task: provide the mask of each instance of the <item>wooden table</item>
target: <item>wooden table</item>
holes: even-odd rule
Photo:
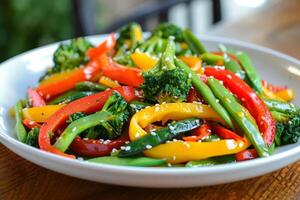
[[[130,200],[135,199],[168,199],[172,200],[177,199],[264,199],[272,200],[293,199],[300,199],[300,162],[298,162],[275,172],[249,180],[209,187],[186,189],[146,189],[115,186],[91,182],[62,175],[40,167],[25,160],[16,155],[0,144],[0,199],[75,199],[126,199]],[[247,17],[229,25],[222,25],[213,33],[216,34],[253,42],[267,46],[300,58],[300,4],[299,0],[291,0],[287,1],[276,1],[271,7],[265,8],[257,13]]]

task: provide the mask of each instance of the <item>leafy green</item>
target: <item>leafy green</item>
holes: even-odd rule
[[[296,114],[294,114],[290,115],[290,118],[286,121],[280,122],[276,122],[276,133],[275,142],[277,146],[283,145],[286,144],[292,144],[298,142],[298,141],[300,137],[300,113]]]

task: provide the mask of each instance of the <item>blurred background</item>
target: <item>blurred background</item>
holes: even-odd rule
[[[35,47],[58,41],[75,37],[115,31],[121,26],[131,21],[135,21],[141,24],[145,31],[151,31],[159,22],[169,21],[177,24],[183,27],[190,27],[194,32],[229,36],[241,39],[246,35],[255,37],[256,42],[261,36],[260,31],[257,27],[263,30],[268,30],[276,24],[281,28],[289,24],[292,18],[295,27],[289,28],[289,32],[284,35],[287,37],[294,37],[295,41],[300,41],[300,18],[299,14],[295,16],[289,16],[290,9],[286,8],[286,12],[283,16],[276,9],[286,6],[287,2],[293,2],[291,8],[300,10],[299,0],[199,0],[53,0],[49,1],[31,0],[1,0],[0,9],[0,63],[8,58]],[[281,37],[276,35],[272,32],[271,37]],[[255,25],[257,29],[250,29]],[[287,17],[289,22],[284,22]],[[239,25],[230,27],[236,23]],[[294,41],[290,45],[296,45]],[[272,47],[272,43],[266,46]],[[265,11],[271,14],[266,15]],[[249,28],[252,35],[249,35]],[[222,28],[227,26],[227,30]]]

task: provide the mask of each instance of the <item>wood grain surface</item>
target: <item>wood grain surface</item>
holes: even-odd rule
[[[27,199],[100,199],[108,200],[115,199],[141,199],[145,200],[156,199],[174,200],[181,199],[207,199],[211,200],[218,199],[267,199],[269,200],[300,199],[300,161],[275,172],[262,176],[248,180],[233,183],[207,187],[187,189],[147,189],[107,185],[78,179],[56,173],[33,164],[16,155],[0,144],[0,200]],[[263,9],[232,24],[222,24],[213,34],[221,35],[257,43],[284,52],[300,59],[300,0],[283,0],[281,1],[276,1],[269,7]]]

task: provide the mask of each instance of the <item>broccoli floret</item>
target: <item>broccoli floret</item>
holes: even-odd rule
[[[184,41],[183,36],[182,29],[176,25],[171,23],[162,23],[156,27],[152,33],[152,35],[156,35],[162,38],[168,39],[170,36],[174,37],[175,41],[178,42],[182,42]]]
[[[144,97],[147,101],[155,103],[156,102],[162,103],[163,102],[181,102],[186,100],[189,90],[191,86],[191,77],[183,70],[175,65],[174,61],[175,53],[175,45],[174,40],[170,39],[167,45],[165,50],[157,64],[151,69],[143,74],[144,82],[142,86],[144,93]]]
[[[72,123],[72,122],[77,120],[83,117],[87,116],[87,115],[81,112],[77,112],[69,116],[69,118],[66,122],[69,124]]]
[[[26,137],[25,143],[31,146],[39,148],[37,147],[39,147],[38,142],[39,128],[34,128],[32,129],[28,132],[28,133]]]
[[[56,50],[53,57],[54,67],[49,69],[46,73],[41,79],[41,80],[47,76],[56,73],[66,70],[68,70],[76,68],[88,62],[88,58],[86,54],[87,50],[92,47],[91,43],[89,43],[86,39],[82,38],[78,38],[77,39],[73,39],[70,43],[66,44],[60,44],[60,45]]]
[[[106,139],[113,139],[121,135],[123,130],[124,125],[127,121],[129,117],[128,105],[124,98],[118,93],[114,92],[112,96],[107,100],[101,111],[107,112],[111,114],[111,116],[110,120],[105,121],[96,127],[97,131],[99,131],[101,135],[101,138]]]
[[[279,122],[278,120],[276,123],[276,133],[275,142],[277,146],[283,145],[286,144],[292,144],[298,142],[298,141],[300,137],[300,112],[298,112],[298,113],[290,115],[288,120]]]
[[[90,128],[81,133],[81,136],[84,137],[91,139],[101,138],[102,139],[113,139],[121,135],[123,130],[124,125],[127,121],[129,117],[129,110],[128,105],[126,101],[118,92],[114,92],[108,99],[104,105],[101,111],[102,112],[106,112],[110,114],[109,120],[102,121],[99,125]],[[87,116],[87,114],[81,112],[77,112],[73,114],[72,114],[67,121],[68,125],[69,124],[79,119]]]
[[[53,69],[56,72],[65,71],[63,70],[73,69],[80,66],[80,65],[84,64],[88,61],[88,57],[86,55],[86,51],[93,46],[85,39],[83,38],[78,38],[73,40],[72,40],[70,44],[61,44],[55,52],[54,55],[53,60],[55,65]]]

